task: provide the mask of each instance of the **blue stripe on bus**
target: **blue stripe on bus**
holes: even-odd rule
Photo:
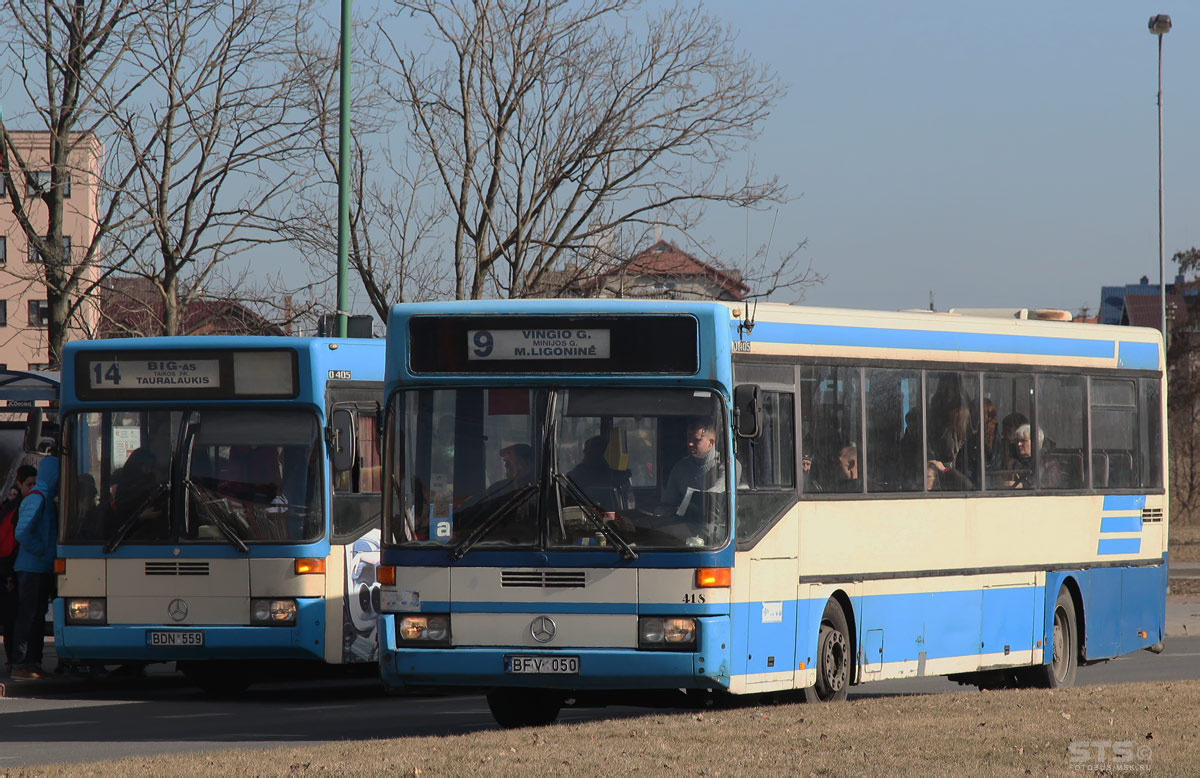
[[[1097,553],[1100,555],[1133,554],[1140,553],[1141,538],[1103,538],[1098,541],[1098,546]]]
[[[1142,519],[1140,514],[1128,516],[1112,516],[1102,517],[1100,529],[1100,533],[1116,533],[1139,532],[1142,530]]]
[[[1103,510],[1107,512],[1118,511],[1140,511],[1145,507],[1146,495],[1105,495],[1103,502]]]
[[[1111,340],[1088,340],[1059,337],[1051,337],[859,327],[784,324],[769,322],[758,322],[753,332],[753,341],[815,345],[942,351],[955,351],[1112,359],[1116,352],[1116,342]]]
[[[1157,343],[1127,342],[1120,342],[1118,352],[1118,367],[1133,369],[1143,369],[1156,370],[1159,366],[1159,348]]]

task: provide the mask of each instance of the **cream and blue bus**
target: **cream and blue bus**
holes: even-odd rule
[[[610,300],[541,300],[400,305],[390,313],[387,356],[380,640],[382,678],[388,686],[486,687],[492,714],[505,727],[553,722],[564,703],[709,701],[727,695],[796,691],[816,701],[842,700],[850,686],[882,679],[943,675],[983,687],[1070,685],[1078,665],[1160,645],[1164,630],[1167,534],[1164,357],[1157,332],[1134,328],[915,312],[883,313],[762,304],[750,310],[720,303]]]
[[[89,666],[170,662],[210,692],[234,692],[284,667],[377,662],[376,619],[381,453],[377,435],[382,404],[384,341],[274,337],[189,337],[84,341],[67,344],[63,357],[59,568],[55,612],[56,651],[61,659]]]

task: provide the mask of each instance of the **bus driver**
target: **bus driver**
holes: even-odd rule
[[[705,501],[701,496],[707,492],[720,492],[724,490],[724,467],[716,447],[716,430],[711,418],[694,418],[689,422],[686,441],[689,453],[676,463],[670,472],[664,490],[662,499],[665,509],[684,520],[688,527],[689,534],[702,536],[697,538],[688,537],[689,544],[703,545],[708,542],[706,538],[714,536],[716,528],[707,527],[708,518],[702,506]]]

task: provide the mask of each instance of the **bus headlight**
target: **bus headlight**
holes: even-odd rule
[[[638,622],[638,640],[640,648],[690,650],[696,645],[696,622],[694,618],[680,617],[641,617]]]
[[[406,642],[419,642],[425,644],[447,644],[450,636],[450,620],[448,615],[422,615],[420,616],[405,616],[400,619],[398,630],[399,637]]]
[[[106,600],[102,598],[78,598],[66,600],[66,620],[68,624],[87,625],[103,625],[107,624],[106,611]]]
[[[251,599],[251,625],[278,626],[290,626],[295,624],[297,611],[297,602],[293,599]]]

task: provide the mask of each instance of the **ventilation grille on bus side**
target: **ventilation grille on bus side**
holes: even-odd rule
[[[145,566],[145,576],[169,576],[173,575],[184,576],[209,576],[209,562],[173,561],[146,561]]]
[[[1157,522],[1161,523],[1163,519],[1163,508],[1143,508],[1142,515],[1142,519],[1143,523],[1152,523]]]
[[[582,571],[502,571],[501,576],[502,587],[509,588],[581,588],[586,586],[586,573]]]

